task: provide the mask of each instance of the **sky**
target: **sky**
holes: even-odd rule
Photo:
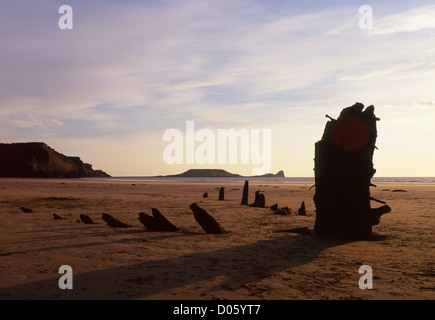
[[[166,0],[135,1],[97,0],[90,1],[66,0],[59,1],[1,0],[0,8],[0,143],[41,141],[65,155],[76,156],[113,176],[143,176],[179,173],[191,168],[218,168],[249,176],[256,165],[251,158],[250,163],[168,164],[163,155],[170,142],[163,140],[166,130],[179,129],[187,144],[186,121],[193,121],[195,130],[208,129],[217,134],[218,130],[271,130],[270,172],[284,171],[287,177],[313,177],[314,143],[321,139],[327,115],[336,118],[344,107],[360,102],[366,106],[374,105],[378,129],[377,149],[373,158],[378,177],[397,176],[435,176],[435,6],[432,1],[378,1],[370,3],[360,1]],[[66,4],[72,8],[72,29],[61,30],[58,23],[64,14],[58,8]],[[367,12],[359,12],[364,4],[372,9],[372,28],[361,28],[361,22],[368,27]],[[195,141],[194,151],[201,145],[201,141]]]

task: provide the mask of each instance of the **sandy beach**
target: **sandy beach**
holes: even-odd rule
[[[372,197],[388,202],[393,211],[382,217],[381,223],[373,228],[374,239],[353,241],[323,238],[289,232],[292,228],[305,227],[313,229],[315,218],[314,191],[309,184],[250,183],[249,203],[253,203],[255,190],[262,190],[266,198],[266,208],[256,208],[240,205],[243,183],[181,182],[142,181],[138,182],[40,179],[0,179],[0,299],[129,299],[162,300],[184,299],[188,300],[241,299],[245,300],[338,299],[435,299],[434,260],[434,239],[435,185],[379,185],[371,190]],[[151,213],[151,208],[158,208],[181,232],[149,232],[138,220],[138,212]],[[189,206],[193,201],[208,211],[229,233],[221,235],[206,234],[195,220]],[[61,290],[58,285],[61,265],[70,265],[73,271],[73,290]],[[370,265],[373,271],[373,290],[362,290],[358,285],[361,275],[358,269],[363,265]],[[107,213],[128,224],[129,228],[111,228],[101,218],[101,213]],[[274,204],[292,209],[290,215],[276,215],[269,207]],[[89,215],[96,223],[90,226],[79,221],[79,214]],[[307,216],[298,216],[297,211],[303,200],[306,204]],[[217,201],[220,186],[225,186],[225,201]],[[22,212],[21,207],[29,208],[33,212]],[[53,220],[54,213],[65,219]],[[201,197],[205,191],[209,198]]]

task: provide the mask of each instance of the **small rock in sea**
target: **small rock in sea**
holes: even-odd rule
[[[20,209],[25,213],[33,213],[33,210],[31,208],[21,207]]]
[[[61,217],[55,213],[53,213],[53,220],[58,220],[65,219]]]
[[[104,213],[102,214],[102,218],[108,225],[109,226],[115,228],[124,228],[128,227],[128,225],[109,215],[109,214]]]
[[[392,190],[392,192],[408,192],[406,190],[400,189],[395,189],[397,190]]]
[[[278,204],[277,203],[271,206],[271,210],[275,211],[278,210]]]

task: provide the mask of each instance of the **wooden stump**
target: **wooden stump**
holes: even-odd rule
[[[110,214],[103,213],[102,215],[102,219],[106,222],[108,226],[115,228],[124,228],[128,227],[128,225],[109,215]]]
[[[298,215],[306,215],[305,203],[303,200],[301,206],[298,210]]]
[[[241,203],[241,205],[248,205],[248,199],[249,185],[249,181],[247,180],[245,180],[243,191]]]
[[[158,209],[154,208],[152,208],[152,216],[147,214],[143,212],[141,212],[137,215],[139,215],[138,219],[144,226],[148,231],[173,231],[177,232],[180,230],[175,226],[166,218],[164,216]]]
[[[222,200],[224,200],[224,187],[221,187],[219,192],[219,196],[218,200],[224,201]]]
[[[144,226],[148,231],[159,231],[159,228],[157,223],[153,216],[151,216],[143,212],[138,213],[139,217],[138,218],[139,220]]]
[[[359,102],[354,105],[343,109],[337,120],[330,118],[326,125],[322,139],[315,144],[315,189],[314,202],[316,206],[315,232],[319,235],[338,236],[366,236],[372,234],[372,226],[379,222],[378,217],[372,214],[370,203],[370,180],[375,172],[372,161],[377,134],[376,123],[379,119],[374,115],[374,106],[369,106],[363,111],[364,105]]]
[[[161,231],[174,231],[176,232],[180,230],[174,225],[166,218],[164,216],[158,209],[154,208],[152,208],[152,214],[157,224],[157,225]]]
[[[95,224],[91,218],[87,215],[83,214],[80,214],[80,219],[83,223],[88,224]]]
[[[213,217],[205,210],[197,205],[196,203],[191,203],[190,208],[193,212],[195,220],[196,220],[206,233],[215,234],[220,234],[227,233]]]
[[[61,217],[55,213],[53,213],[53,220],[61,220],[65,218]]]
[[[259,207],[264,208],[265,204],[265,198],[264,194],[262,194],[260,190],[259,190],[255,192],[255,198],[254,203],[250,206],[255,207]]]

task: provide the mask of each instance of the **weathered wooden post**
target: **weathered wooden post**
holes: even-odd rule
[[[88,224],[94,224],[93,220],[87,215],[83,214],[80,214],[80,219],[83,223]]]
[[[374,115],[374,106],[369,106],[363,112],[364,104],[357,103],[352,106],[343,109],[340,115],[336,120],[326,116],[332,120],[327,122],[322,139],[315,144],[315,190],[314,200],[316,208],[315,232],[319,235],[344,236],[366,236],[372,234],[372,226],[379,223],[380,215],[390,211],[389,206],[384,206],[381,214],[370,207],[370,181],[376,171],[373,167],[372,161],[377,134],[376,123],[379,119]]]
[[[143,224],[148,231],[173,231],[178,232],[179,230],[176,226],[171,223],[158,209],[154,208],[152,208],[152,216],[149,215],[143,212],[140,212],[138,217],[139,221]]]
[[[102,215],[102,219],[106,222],[108,226],[115,228],[125,228],[129,227],[128,225],[122,222],[108,214],[104,213]]]
[[[203,229],[206,233],[217,234],[223,234],[228,232],[223,228],[220,225],[207,211],[200,207],[195,203],[193,203],[189,206],[192,211],[195,219],[198,223]]]
[[[180,230],[168,220],[158,209],[154,208],[152,208],[152,213],[153,217],[157,223],[161,231],[174,231],[176,232]]]
[[[218,200],[222,200],[220,201],[224,200],[224,187],[221,187],[219,191],[219,196]]]
[[[241,205],[248,205],[248,199],[249,185],[249,181],[247,180],[245,180],[243,191],[241,203]]]
[[[298,210],[298,215],[306,215],[306,212],[305,203],[306,202],[302,201],[301,206]]]
[[[259,207],[264,208],[265,204],[265,198],[264,194],[262,194],[260,190],[257,190],[255,193],[255,198],[254,203],[250,206],[255,207]]]

